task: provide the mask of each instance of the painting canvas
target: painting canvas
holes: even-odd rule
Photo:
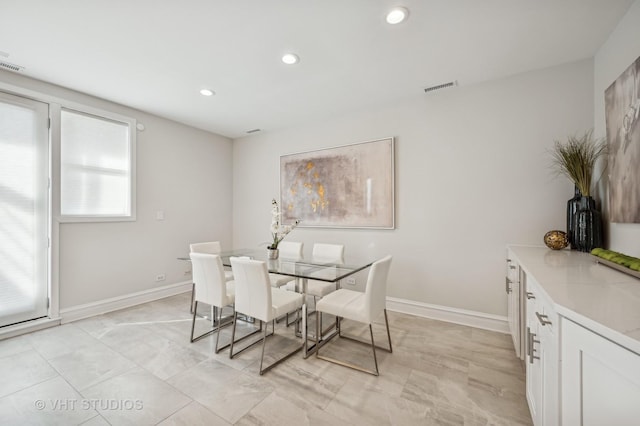
[[[394,228],[394,138],[388,138],[315,151],[280,156],[280,189],[283,223],[290,223],[297,219],[302,220],[299,226],[314,227],[384,228],[389,229]]]
[[[610,221],[620,223],[640,223],[640,158],[640,56],[605,90],[606,131],[609,153],[608,158]]]

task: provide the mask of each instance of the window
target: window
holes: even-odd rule
[[[60,154],[60,208],[63,221],[70,221],[135,220],[135,124],[133,120],[94,115],[63,108],[61,112]]]

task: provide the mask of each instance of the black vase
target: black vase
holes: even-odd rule
[[[593,248],[602,247],[603,243],[603,233],[601,215],[595,206],[595,200],[591,197],[581,197],[579,201],[579,206],[575,216],[573,235],[573,247],[578,250],[584,252],[590,252]]]
[[[579,203],[582,196],[580,191],[576,185],[575,187],[575,196],[571,199],[567,201],[566,222],[566,233],[568,241],[570,245],[571,249],[575,249],[573,241],[573,236],[575,216],[578,210]]]

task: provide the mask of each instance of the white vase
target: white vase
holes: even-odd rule
[[[278,259],[279,254],[279,250],[278,249],[274,249],[268,248],[268,259]]]

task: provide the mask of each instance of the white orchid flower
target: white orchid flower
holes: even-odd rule
[[[289,233],[300,223],[300,220],[295,220],[292,225],[281,225],[281,218],[282,214],[276,200],[272,198],[272,220],[271,224],[272,244],[267,248],[273,249],[277,249],[278,245],[285,237]]]

